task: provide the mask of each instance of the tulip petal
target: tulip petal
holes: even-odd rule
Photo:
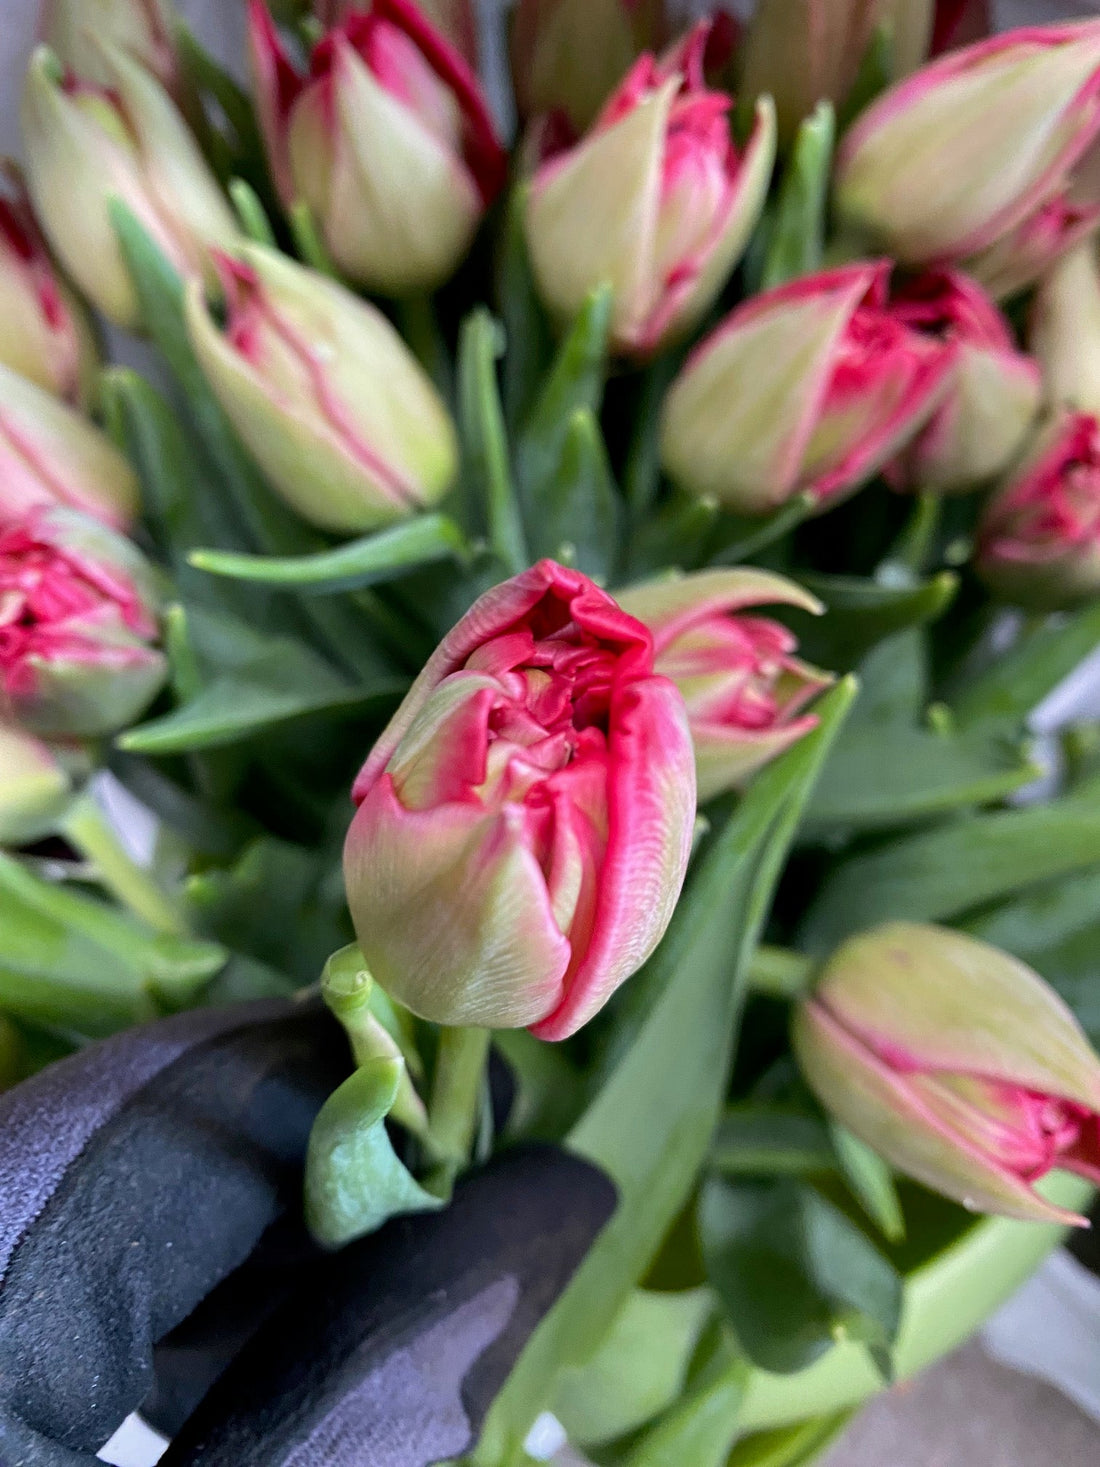
[[[623,610],[645,623],[653,635],[655,651],[658,656],[677,638],[692,626],[723,614],[733,614],[748,608],[767,604],[792,606],[814,614],[821,614],[825,607],[814,595],[783,576],[751,568],[713,568],[688,575],[671,574],[615,592],[616,599]]]

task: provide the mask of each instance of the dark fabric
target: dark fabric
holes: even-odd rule
[[[579,1159],[547,1146],[506,1155],[461,1184],[450,1207],[442,1212],[401,1219],[317,1266],[223,1375],[164,1457],[162,1467],[420,1467],[468,1449],[493,1398],[536,1324],[557,1297],[614,1208],[614,1189],[602,1174]]]
[[[297,1207],[305,1145],[316,1110],[349,1069],[343,1033],[321,1006],[277,1002],[186,1015],[128,1032],[71,1057],[0,1099],[0,1260],[0,1443],[8,1437],[9,1466],[67,1459],[34,1446],[35,1435],[76,1452],[94,1453],[150,1391],[153,1344],[192,1312],[209,1291],[247,1258],[269,1225],[289,1205]]]

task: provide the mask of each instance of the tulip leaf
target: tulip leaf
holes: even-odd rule
[[[657,495],[661,477],[660,458],[661,407],[665,395],[685,357],[685,351],[674,349],[663,352],[645,371],[634,416],[635,427],[623,473],[623,486],[632,519],[639,522],[648,514]]]
[[[900,579],[894,584],[876,579],[809,574],[799,576],[801,583],[825,604],[827,615],[817,618],[793,612],[786,620],[799,635],[800,654],[820,665],[842,670],[855,666],[873,647],[900,632],[939,619],[954,600],[958,587],[958,577],[953,572],[943,572],[927,580]]]
[[[380,583],[401,576],[411,569],[446,559],[461,560],[467,550],[465,538],[455,522],[443,514],[427,514],[371,535],[311,555],[287,557],[266,557],[213,549],[192,550],[187,561],[193,567],[214,575],[276,587],[290,587],[314,594],[329,595]]]
[[[479,308],[463,321],[458,361],[459,424],[463,450],[463,488],[469,505],[476,505],[475,515],[484,510],[490,547],[508,574],[516,574],[529,563],[523,525],[512,481],[507,440],[499,394],[496,363],[502,351],[501,327],[484,308]]]
[[[588,408],[575,413],[565,440],[558,469],[544,491],[536,524],[532,526],[531,546],[534,556],[547,556],[575,565],[584,573],[605,582],[611,570],[618,547],[621,503],[609,464],[599,422]]]
[[[835,1168],[836,1158],[828,1127],[820,1116],[770,1104],[749,1101],[727,1108],[715,1132],[708,1163],[725,1176],[756,1175],[803,1175]]]
[[[834,110],[829,102],[821,100],[811,116],[801,123],[780,189],[760,284],[760,290],[768,290],[820,269],[824,250],[825,220],[836,128]]]
[[[968,675],[955,696],[948,695],[958,726],[1016,733],[1031,712],[1100,645],[1100,604],[1093,605],[1069,617],[1048,617],[1024,629],[1009,650],[998,653],[983,672]]]
[[[694,1368],[682,1394],[659,1419],[631,1440],[626,1451],[616,1457],[617,1467],[700,1467],[724,1467],[737,1433],[737,1419],[749,1373],[747,1363],[723,1335],[712,1330],[713,1341],[702,1362]]]
[[[815,954],[826,954],[848,935],[886,920],[942,921],[956,919],[987,904],[1005,900],[1042,883],[1100,865],[1100,788],[1092,784],[1045,806],[981,814],[850,857],[833,868],[803,923],[798,947]]]
[[[821,701],[819,727],[764,770],[697,860],[663,943],[625,992],[634,992],[626,1035],[601,1089],[570,1134],[569,1145],[609,1173],[620,1193],[620,1206],[567,1289],[535,1333],[490,1412],[473,1461],[492,1464],[519,1450],[534,1419],[550,1398],[563,1369],[584,1363],[603,1341],[691,1193],[724,1098],[747,981],[748,964],[803,809],[823,761],[855,695],[854,682],[845,679]]]
[[[391,1217],[440,1208],[444,1201],[420,1186],[395,1153],[384,1123],[396,1100],[405,1065],[401,1059],[373,1059],[359,1068],[328,1098],[314,1122],[307,1151],[305,1179],[305,1212],[307,1224],[315,1239],[324,1247],[338,1248],[377,1229]]]
[[[250,240],[272,249],[277,248],[277,241],[265,209],[257,193],[247,181],[241,178],[232,178],[228,186],[228,191],[242,228]]]
[[[820,1461],[827,1450],[847,1428],[853,1416],[852,1410],[843,1410],[825,1416],[799,1421],[795,1424],[750,1434],[737,1444],[725,1467],[810,1467]]]
[[[0,958],[0,1011],[22,1021],[91,1037],[104,1036],[195,1000],[203,988],[225,963],[228,953],[217,944],[156,933],[112,907],[53,881],[43,880],[9,856],[0,854],[0,930],[3,934],[3,952]]]
[[[583,1366],[564,1372],[552,1409],[574,1445],[590,1448],[631,1432],[673,1405],[684,1388],[691,1359],[707,1321],[714,1311],[714,1298],[706,1287],[679,1291],[635,1290],[630,1294],[603,1345]]]
[[[498,284],[501,319],[505,330],[507,349],[502,365],[503,406],[508,427],[513,432],[530,412],[553,352],[553,336],[535,285],[527,248],[524,223],[528,187],[521,183],[514,188],[508,200],[503,232],[502,253]]]
[[[897,1243],[904,1240],[906,1233],[905,1221],[898,1193],[889,1167],[869,1146],[837,1122],[829,1122],[829,1130],[841,1171],[849,1188],[869,1218],[874,1222],[888,1242]]]
[[[750,517],[723,515],[716,526],[715,543],[709,556],[709,562],[714,565],[736,565],[755,557],[785,536],[810,516],[816,507],[816,500],[811,494],[802,492],[769,515]]]
[[[709,1278],[723,1304],[742,1348],[756,1366],[782,1375],[807,1368],[840,1338],[858,1339],[886,1358],[896,1339],[901,1315],[902,1281],[894,1267],[848,1217],[811,1187],[791,1179],[777,1180],[713,1178],[704,1184],[698,1209],[701,1244]]]
[[[713,535],[719,512],[714,502],[675,491],[668,500],[638,523],[627,550],[625,577],[631,580],[646,577],[672,567],[687,571],[698,567]]]

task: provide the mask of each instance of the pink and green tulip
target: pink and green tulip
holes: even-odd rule
[[[673,384],[665,402],[661,432],[662,460],[671,478],[690,493],[711,498],[741,514],[766,514],[804,491],[825,505],[855,490],[898,453],[932,415],[949,389],[957,348],[912,330],[887,310],[890,266],[886,261],[855,264],[797,280],[753,298],[735,310],[693,353]]]
[[[24,729],[47,738],[89,738],[110,735],[133,721],[146,708],[164,681],[166,661],[154,645],[158,633],[157,598],[151,569],[134,545],[98,522],[65,507],[38,508],[0,531],[0,712]]]
[[[183,92],[180,60],[175,39],[176,18],[167,0],[44,0],[39,25],[39,38],[52,49],[63,65],[98,86],[109,87],[115,82],[109,67],[100,61],[98,46],[103,42],[127,54],[152,73],[178,102]]]
[[[812,996],[799,1006],[794,1023],[794,1048],[804,1075],[826,1109],[900,1171],[973,1209],[1028,1220],[1084,1224],[1084,1220],[1047,1202],[1033,1186],[1055,1167],[1072,1171],[1100,1184],[1100,1062],[1067,1006],[1032,969],[984,943],[944,928],[897,922],[850,939],[827,962]]]
[[[1053,407],[1068,407],[1100,418],[1100,266],[1094,246],[1089,242],[1065,257],[1045,278],[1036,293],[1030,318],[1029,343],[1041,366],[1046,399]]]
[[[685,704],[674,684],[654,672],[653,640],[645,628],[579,572],[545,561],[485,594],[442,642],[365,763],[353,790],[358,809],[345,848],[345,877],[352,916],[366,963],[381,986],[416,1014],[442,1024],[508,1028],[529,1026],[542,1039],[564,1039],[585,1024],[650,955],[666,929],[685,877],[695,813],[694,762]]]
[[[621,608],[645,624],[653,635],[656,671],[676,684],[685,701],[694,749],[699,803],[742,786],[756,771],[817,726],[817,717],[804,709],[833,679],[796,658],[797,638],[778,621],[745,612],[763,605],[789,606],[817,614],[823,609],[815,597],[781,576],[750,569],[714,569],[677,577],[667,577],[615,592]]]
[[[72,759],[70,754],[65,761],[47,745],[0,717],[0,846],[17,846],[41,839],[54,830],[72,796],[72,781],[66,764]]]
[[[648,53],[638,60],[584,139],[543,162],[530,181],[525,218],[526,235],[537,286],[552,315],[565,321],[577,314],[592,290],[605,283],[613,289],[611,339],[616,350],[645,357],[689,331],[714,301],[741,256],[763,206],[773,166],[775,146],[774,108],[767,98],[758,103],[753,131],[743,151],[734,144],[729,125],[730,98],[706,87],[702,66],[711,23],[705,22],[662,59]]]

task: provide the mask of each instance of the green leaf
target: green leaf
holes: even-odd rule
[[[836,1159],[827,1124],[818,1116],[761,1102],[747,1101],[727,1108],[716,1130],[709,1155],[710,1165],[726,1176],[753,1175],[800,1175],[834,1168]]]
[[[0,854],[0,1011],[27,1022],[94,1037],[107,1035],[194,999],[205,984],[224,964],[228,953],[216,944],[157,934],[105,903],[41,878],[9,856]]]
[[[867,50],[860,63],[856,78],[840,113],[838,130],[842,134],[855,118],[892,84],[895,76],[892,27],[887,21],[876,26]]]
[[[765,260],[760,288],[767,290],[820,269],[823,257],[826,209],[836,128],[834,112],[830,102],[822,101],[800,125],[791,158],[781,184],[773,227]]]
[[[310,1232],[323,1247],[339,1248],[377,1229],[391,1217],[440,1208],[443,1200],[424,1190],[398,1158],[387,1134],[385,1120],[395,1102],[405,1066],[401,1059],[375,1059],[360,1067],[327,1099],[314,1124],[307,1151],[305,1178],[305,1215]]]
[[[714,1299],[707,1288],[674,1292],[632,1291],[599,1351],[581,1367],[564,1372],[552,1409],[575,1445],[589,1448],[633,1431],[671,1406],[683,1389],[691,1359],[703,1329],[714,1310]]]
[[[764,1432],[753,1433],[738,1444],[728,1461],[727,1467],[812,1467],[845,1430],[852,1418],[851,1410],[842,1411]]]
[[[508,347],[502,365],[503,403],[508,428],[514,431],[530,412],[553,352],[553,340],[550,325],[538,296],[528,254],[524,227],[527,187],[522,183],[514,188],[508,200],[502,239],[502,253],[498,280],[500,311]]]
[[[510,575],[525,568],[528,558],[521,517],[511,479],[508,444],[499,395],[496,362],[503,350],[501,327],[483,307],[468,316],[462,325],[458,366],[459,388],[459,423],[463,449],[463,478],[466,497],[477,496],[477,512],[485,511],[490,547]]]
[[[949,697],[959,728],[978,727],[1015,733],[1033,709],[1100,645],[1100,604],[1095,604],[1069,617],[1049,617],[1025,629],[1010,649],[997,655],[983,673],[969,677],[955,696]]]
[[[710,563],[716,565],[735,565],[757,556],[808,518],[816,507],[816,501],[810,493],[802,493],[797,495],[770,515],[753,517],[724,516],[716,528],[716,544],[709,557]]]
[[[799,580],[823,602],[827,614],[819,619],[799,614],[790,622],[799,635],[801,655],[821,665],[843,670],[856,665],[872,648],[898,633],[938,619],[948,609],[958,590],[958,577],[951,572],[943,572],[925,581],[906,580],[891,584],[883,580],[809,574],[800,576]]]
[[[710,1281],[721,1299],[743,1349],[759,1368],[783,1374],[803,1369],[828,1350],[837,1338],[854,1338],[888,1351],[895,1341],[900,1320],[902,1289],[899,1274],[859,1228],[811,1187],[793,1180],[726,1180],[713,1178],[704,1185],[698,1206],[701,1241]]]
[[[642,1434],[618,1460],[620,1467],[723,1467],[737,1430],[737,1415],[743,1396],[748,1370],[745,1361],[735,1355],[726,1341],[721,1339],[704,1366],[692,1380],[681,1399],[673,1404],[662,1418]]]
[[[564,444],[558,469],[544,489],[536,525],[532,526],[531,543],[534,557],[549,556],[576,565],[583,573],[605,582],[617,553],[622,506],[612,475],[599,423],[590,410],[582,409],[574,414]]]
[[[719,512],[713,500],[696,498],[687,494],[674,493],[667,501],[640,521],[633,534],[626,557],[626,579],[638,579],[672,567],[690,571],[700,565],[714,532]]]
[[[518,490],[527,523],[536,528],[541,511],[542,496],[558,470],[567,437],[576,413],[586,409],[598,418],[602,402],[612,304],[611,290],[602,288],[592,293],[562,344],[547,379],[516,441],[515,467]]]
[[[645,371],[633,419],[635,424],[623,475],[624,492],[633,522],[641,522],[650,511],[656,498],[660,482],[660,442],[661,410],[664,397],[686,355],[686,351],[673,349],[662,353]]]
[[[247,181],[241,178],[234,178],[229,182],[228,191],[242,228],[250,240],[272,249],[277,248],[277,242],[265,209],[257,193]]]
[[[534,1335],[490,1412],[474,1460],[496,1464],[507,1451],[519,1449],[535,1416],[551,1396],[563,1368],[584,1362],[601,1343],[691,1192],[723,1100],[745,992],[748,965],[803,808],[828,749],[854,697],[854,684],[847,679],[822,699],[819,727],[762,773],[695,865],[663,943],[631,985],[635,990],[633,1038],[569,1138],[571,1147],[605,1169],[619,1189],[619,1207],[569,1286]]]
[[[829,1131],[840,1167],[848,1186],[867,1214],[890,1243],[904,1241],[906,1230],[902,1208],[890,1169],[882,1159],[865,1143],[837,1122],[829,1122]]]
[[[833,868],[804,922],[798,947],[815,954],[826,954],[846,936],[886,920],[946,921],[986,904],[1006,899],[1042,882],[1100,865],[1100,802],[1094,785],[1044,806],[979,815],[854,856]]]
[[[300,589],[315,594],[329,595],[381,583],[401,576],[411,569],[446,559],[461,560],[467,550],[465,538],[453,520],[441,514],[427,514],[390,528],[315,554],[290,557],[263,557],[215,549],[194,549],[187,558],[190,566],[214,575],[271,586]]]

